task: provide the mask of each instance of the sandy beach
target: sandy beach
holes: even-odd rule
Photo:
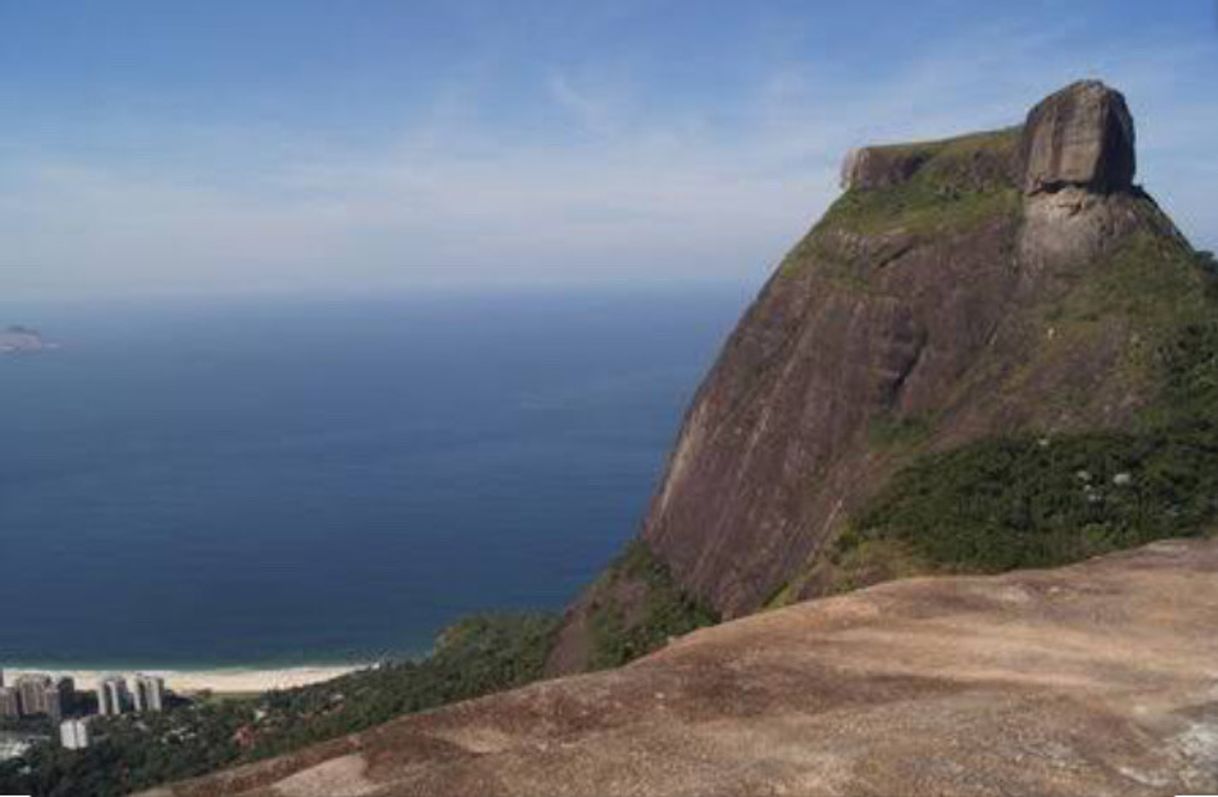
[[[11,682],[22,674],[31,672],[48,673],[56,677],[66,676],[74,678],[78,691],[93,689],[99,679],[107,675],[116,674],[130,678],[137,672],[164,677],[166,687],[181,694],[188,694],[206,690],[222,693],[259,692],[296,687],[325,681],[362,668],[368,665],[305,666],[277,669],[227,668],[204,670],[168,670],[153,668],[134,670],[69,670],[20,668],[4,670],[6,682]]]

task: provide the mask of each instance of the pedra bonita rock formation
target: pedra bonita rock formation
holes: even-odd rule
[[[1078,459],[1077,471],[1090,472],[1089,456],[1142,468],[1137,441],[1121,435],[1175,415],[1184,399],[1170,398],[1167,354],[1215,318],[1213,291],[1187,242],[1148,196],[1135,185],[1134,125],[1123,95],[1094,80],[1070,85],[1035,105],[1021,127],[920,144],[866,147],[848,154],[842,170],[843,195],[784,259],[732,333],[689,409],[637,542],[571,605],[549,665],[554,674],[617,664],[717,615],[726,618],[911,573],[999,569],[1070,561],[1158,536],[1197,532],[1202,515],[1175,524],[1136,518],[1094,489],[1086,495],[1064,475],[1042,489],[1062,491],[1061,510],[1041,511],[1038,495],[1018,475],[1065,467],[1040,449],[1019,446],[1033,439]],[[985,506],[969,497],[1008,489],[1008,483],[1029,491]],[[946,510],[957,522],[950,536],[933,521]],[[950,470],[950,480],[931,476],[934,463]]]

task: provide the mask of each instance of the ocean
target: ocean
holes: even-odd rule
[[[62,348],[36,355],[0,357],[0,665],[75,668],[278,666],[354,662],[426,652],[440,628],[464,613],[498,609],[559,610],[636,531],[687,402],[748,298],[748,289],[733,286],[635,291],[456,293],[340,300],[251,299],[0,306],[0,322],[32,325]]]

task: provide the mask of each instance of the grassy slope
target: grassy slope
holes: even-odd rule
[[[926,161],[907,182],[882,190],[852,190],[843,195],[828,211],[819,226],[864,234],[884,233],[898,227],[918,235],[936,235],[973,226],[998,214],[1018,212],[1021,195],[1010,179],[1009,167],[1019,142],[1019,127],[933,142],[875,148],[882,152],[904,157],[916,157]]]
[[[1021,196],[1008,174],[1020,139],[1018,127],[941,141],[877,148],[883,152],[925,161],[911,179],[902,184],[881,190],[849,190],[836,201],[804,239],[791,250],[780,265],[780,275],[791,277],[815,264],[823,273],[850,267],[855,273],[869,264],[852,262],[841,246],[842,237],[872,236],[878,238],[895,233],[923,240],[967,229],[1002,215],[1015,215],[1020,212]],[[865,280],[859,280],[857,287],[866,289]]]

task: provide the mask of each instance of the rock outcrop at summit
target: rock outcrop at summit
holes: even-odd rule
[[[1193,250],[1150,198],[1134,186],[1133,123],[1123,96],[1100,83],[1085,80],[1066,87],[1032,108],[1024,126],[935,142],[862,148],[849,154],[841,172],[846,192],[784,259],[734,330],[690,407],[642,528],[641,540],[681,589],[727,618],[928,567],[905,546],[889,547],[845,578],[834,544],[891,478],[920,457],[998,435],[1059,435],[1120,429],[1156,401],[1161,380],[1150,349],[1167,334],[1159,305],[1195,305],[1205,278],[1189,269]],[[569,610],[549,669],[558,674],[594,665],[605,637],[649,626],[652,640],[665,618],[647,619],[650,585],[615,568],[581,595]]]
[[[1123,95],[1098,81],[1079,81],[1044,99],[1029,112],[1020,133],[1020,149],[1018,161],[1011,164],[1026,194],[1052,192],[1073,185],[1099,194],[1131,189],[1136,166],[1134,124]],[[933,155],[927,148],[918,145],[863,146],[848,152],[842,164],[840,185],[844,189],[874,190],[891,188],[908,182]]]
[[[1048,97],[1031,110],[1024,125],[1021,146],[1023,169],[1023,188],[1028,195],[1075,185],[1102,194],[1131,188],[1136,166],[1134,124],[1123,95],[1098,81],[1080,81]]]
[[[1008,795],[1153,797],[1218,791],[1218,705],[1215,701],[1214,661],[1218,660],[1218,541],[1167,541],[1067,568],[986,577],[915,579],[768,612],[694,633],[621,670],[555,680],[401,719],[295,753],[148,793],[147,797],[603,797],[607,795],[729,797],[744,795],[967,797]]]
[[[1135,172],[1134,125],[1123,95],[1097,81],[1080,81],[1046,98],[1030,111],[1022,131],[1020,146],[1021,185],[1026,195],[1023,211],[1024,221],[1018,245],[1022,265],[1029,269],[1053,267],[1092,258],[1120,242],[1143,223],[1138,195],[1131,182]],[[1179,236],[1160,224],[1162,234]]]

